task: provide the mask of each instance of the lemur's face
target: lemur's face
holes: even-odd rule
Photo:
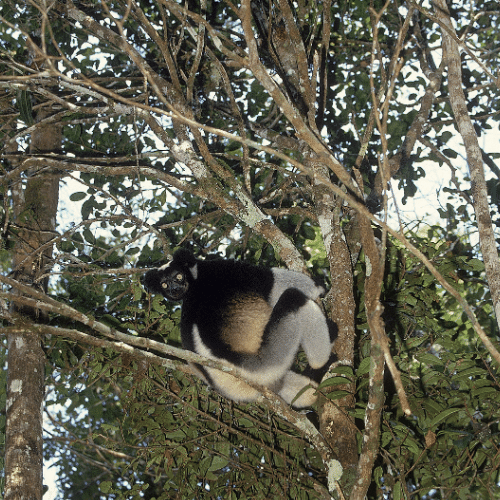
[[[144,278],[144,286],[148,292],[160,293],[167,299],[173,301],[181,301],[189,289],[189,285],[185,271],[176,266],[171,262],[159,268],[147,272]]]

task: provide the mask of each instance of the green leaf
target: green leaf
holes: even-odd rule
[[[228,458],[227,458],[223,456],[214,456],[208,470],[210,471],[214,471],[222,469],[227,466],[229,462]]]
[[[110,481],[102,481],[99,485],[99,489],[102,493],[107,494],[109,494],[113,492],[113,483]]]
[[[75,202],[80,201],[88,196],[87,193],[81,192],[75,192],[77,193],[72,193],[69,198],[70,198],[71,201]]]
[[[352,394],[348,391],[336,391],[326,394],[326,397],[331,400],[335,400],[344,398],[345,397],[349,396]]]
[[[363,359],[359,365],[357,370],[356,371],[356,375],[359,377],[368,373],[369,373],[370,367],[370,361],[371,361],[370,357],[368,357]]]
[[[348,378],[342,377],[331,377],[321,382],[318,388],[322,388],[329,387],[336,385],[346,384],[351,382]]]
[[[460,411],[460,408],[450,408],[441,412],[436,416],[433,418],[429,425],[431,429],[435,428],[439,423],[445,420],[450,416]]]

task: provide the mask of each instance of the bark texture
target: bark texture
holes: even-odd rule
[[[10,334],[8,340],[8,362],[5,479],[5,500],[41,500],[43,493],[43,453],[42,416],[44,392],[44,372],[45,358],[40,335],[30,330],[30,322],[34,319],[38,322],[43,322],[45,314],[35,308],[23,306],[13,309],[13,317],[20,328],[19,333]],[[52,264],[52,246],[50,242],[55,233],[58,198],[59,175],[42,170],[45,165],[41,164],[33,167],[25,177],[19,176],[12,185],[14,223],[17,230],[17,238],[13,256],[13,271],[17,280],[36,289],[46,291],[48,282],[48,272]],[[43,120],[51,113],[47,110],[37,116],[39,125],[33,133],[30,149],[32,153],[53,151],[61,145],[61,130],[57,125],[44,126]]]

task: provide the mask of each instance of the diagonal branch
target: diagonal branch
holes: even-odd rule
[[[435,7],[436,15],[442,29],[443,43],[443,55],[448,67],[448,81],[451,105],[459,131],[463,139],[469,166],[475,213],[479,232],[480,244],[491,294],[493,305],[497,320],[497,323],[500,327],[500,263],[495,236],[491,219],[481,150],[476,133],[468,112],[466,101],[462,86],[462,79],[461,60],[455,32],[445,0],[435,0]]]

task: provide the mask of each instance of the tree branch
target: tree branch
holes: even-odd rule
[[[445,0],[435,0],[436,16],[442,29],[443,45],[443,55],[448,67],[448,79],[450,94],[450,101],[457,125],[465,146],[470,173],[476,219],[479,231],[480,243],[497,323],[500,330],[500,263],[495,235],[493,229],[488,200],[488,194],[484,172],[482,154],[474,127],[469,115],[462,87],[462,77],[461,62],[455,30],[451,21],[447,5]]]

